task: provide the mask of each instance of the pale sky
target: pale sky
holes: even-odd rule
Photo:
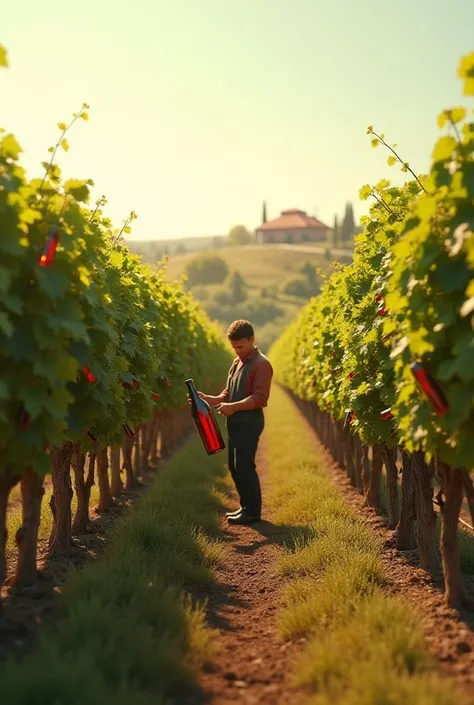
[[[474,1],[462,0],[426,0],[198,0],[42,0],[5,2],[1,12],[0,41],[9,51],[10,69],[0,71],[0,125],[13,132],[24,148],[23,162],[31,175],[42,173],[40,164],[57,135],[56,122],[66,120],[85,101],[91,105],[90,122],[77,124],[69,138],[71,152],[59,156],[66,177],[94,178],[97,196],[104,193],[109,201],[107,213],[118,225],[132,208],[140,215],[134,226],[134,239],[153,239],[223,234],[238,222],[254,229],[260,222],[262,201],[267,200],[269,217],[276,217],[282,209],[297,207],[314,214],[331,226],[335,212],[342,214],[346,200],[352,200],[358,217],[368,206],[358,203],[358,187],[386,176],[400,178],[386,164],[387,154],[370,149],[366,128],[370,123],[398,145],[402,156],[419,172],[427,169],[432,145],[437,136],[436,115],[444,108],[465,103],[456,73],[460,57],[474,50]]]

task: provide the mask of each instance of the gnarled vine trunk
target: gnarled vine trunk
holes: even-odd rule
[[[96,453],[89,454],[88,470],[86,479],[85,476],[86,455],[78,449],[73,456],[72,464],[75,481],[75,489],[77,501],[77,505],[72,527],[72,533],[76,536],[85,534],[88,530],[90,521],[89,513],[91,489],[94,484],[94,473],[96,458]]]
[[[353,487],[356,487],[356,472],[354,458],[354,451],[353,436],[348,428],[344,433],[345,466],[346,472],[350,480]]]
[[[97,471],[99,490],[99,503],[97,509],[99,513],[105,513],[114,503],[110,487],[108,471],[109,466],[108,455],[108,449],[106,447],[100,449],[97,454]]]
[[[133,464],[133,468],[134,474],[136,478],[142,478],[142,469],[141,464],[142,460],[141,453],[142,427],[137,425],[134,430],[135,436],[134,443]]]
[[[413,467],[415,479],[416,512],[417,520],[417,538],[420,555],[420,563],[422,568],[433,575],[438,569],[438,559],[436,551],[436,513],[433,508],[433,486],[434,468],[432,462],[428,465],[425,461],[424,454],[420,451],[416,451],[413,455]]]
[[[396,542],[398,550],[411,550],[416,548],[415,523],[416,515],[415,484],[415,479],[414,470],[412,464],[412,456],[405,450],[401,448],[402,461],[401,504],[400,519],[397,527],[396,538]]]
[[[8,538],[7,521],[7,509],[9,496],[12,489],[17,483],[19,479],[18,477],[11,475],[8,471],[5,473],[0,475],[0,587],[2,586],[5,580],[7,567],[6,558],[6,546]]]
[[[149,458],[149,466],[153,468],[157,467],[158,461],[158,444],[160,429],[160,414],[156,413],[151,426],[150,435],[150,440],[149,447],[150,445]]]
[[[65,554],[69,549],[72,543],[71,520],[71,505],[73,494],[71,483],[70,467],[75,445],[69,441],[59,447],[53,446],[51,452],[53,492],[49,503],[53,517],[53,524],[49,540],[49,556]]]
[[[111,492],[113,497],[119,497],[123,489],[123,485],[121,477],[120,452],[120,447],[113,447],[110,454],[111,476]]]
[[[161,434],[160,455],[162,459],[166,459],[170,453],[171,437],[171,423],[169,414],[162,417]]]
[[[395,529],[399,520],[399,507],[398,484],[398,471],[396,463],[397,455],[397,448],[389,448],[386,444],[382,444],[382,450],[386,472],[388,500],[388,527],[391,529]]]
[[[132,458],[133,448],[134,442],[132,438],[126,437],[124,441],[122,446],[123,464],[126,474],[126,479],[125,486],[126,490],[131,490],[139,484],[133,473],[133,465]]]
[[[369,451],[369,447],[365,443],[361,443],[361,453],[362,475],[363,492],[366,498],[369,492],[370,482],[370,468]]]
[[[443,498],[440,503],[442,521],[441,536],[441,550],[445,587],[445,598],[448,605],[453,608],[460,608],[466,598],[462,585],[459,556],[458,531],[458,522],[463,496],[463,479],[461,470],[452,467],[438,460],[437,465],[437,473],[441,483],[441,491]]]
[[[474,526],[474,488],[472,480],[470,474],[465,468],[461,469],[463,485],[464,493],[466,497],[471,515],[471,519]]]
[[[362,475],[363,471],[363,453],[362,444],[359,437],[354,436],[354,449],[355,471],[356,487],[362,495],[364,488],[363,479]]]
[[[29,467],[22,477],[20,482],[22,501],[22,524],[16,533],[16,543],[18,552],[16,572],[13,583],[16,588],[30,587],[36,583],[38,574],[37,569],[37,556],[38,534],[40,524],[42,499],[45,491],[43,485],[44,479]]]
[[[382,450],[380,445],[378,444],[372,446],[372,461],[371,466],[369,487],[366,496],[366,503],[378,512],[381,510],[381,481],[383,462]]]
[[[140,460],[141,470],[144,474],[148,469],[151,439],[151,423],[149,424],[142,424],[142,431],[141,454]]]

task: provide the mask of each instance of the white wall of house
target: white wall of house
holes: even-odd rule
[[[257,230],[257,244],[300,243],[318,241],[324,241],[328,239],[329,234],[329,230],[322,228],[297,228],[299,229],[280,230]]]

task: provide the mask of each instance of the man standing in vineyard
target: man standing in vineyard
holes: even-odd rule
[[[240,320],[234,322],[229,328],[227,336],[237,356],[230,367],[226,387],[219,396],[210,396],[199,392],[200,396],[221,414],[227,417],[228,445],[228,465],[242,505],[237,511],[225,513],[230,524],[247,524],[261,520],[261,490],[255,460],[259,439],[264,427],[264,415],[263,410],[269,399],[273,370],[269,361],[259,350],[255,343],[254,329],[248,321]]]

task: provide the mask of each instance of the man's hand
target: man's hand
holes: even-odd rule
[[[199,397],[208,403],[210,403],[210,397],[207,395],[199,391],[197,393]],[[190,406],[192,402],[191,398],[188,393],[187,398],[188,403]]]
[[[217,412],[222,415],[227,416],[227,417],[232,415],[235,413],[235,409],[233,403],[220,403],[216,408]]]

